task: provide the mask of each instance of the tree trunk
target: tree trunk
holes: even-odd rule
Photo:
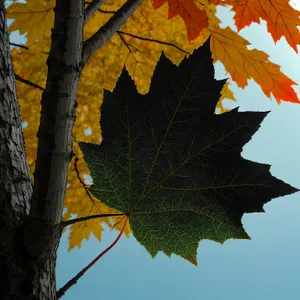
[[[55,273],[56,251],[55,247],[47,259],[36,261],[30,261],[30,256],[23,243],[24,222],[30,211],[30,200],[32,196],[32,183],[26,159],[24,143],[20,118],[19,106],[17,101],[15,80],[9,44],[9,39],[6,22],[4,0],[0,0],[0,5],[0,298],[4,300],[51,299],[56,299]]]
[[[15,79],[11,57],[6,20],[4,0],[0,0],[0,300],[56,300],[56,253],[61,235],[61,221],[67,174],[72,151],[72,130],[75,119],[76,95],[78,81],[82,70],[81,61],[84,15],[84,0],[56,0],[55,17],[50,53],[48,61],[48,73],[46,89],[42,97],[42,106],[36,167],[34,175],[35,183],[33,187],[27,163],[16,91]]]
[[[85,63],[126,21],[143,0],[129,0],[112,16],[110,20],[91,37],[83,43],[83,26],[88,17],[103,1],[94,0],[87,14],[84,8],[84,0],[56,0],[54,27],[52,31],[50,53],[47,61],[48,69],[46,88],[43,93],[41,102],[42,106],[40,124],[38,132],[38,146],[36,166],[34,174],[34,187],[31,179],[27,163],[19,109],[16,93],[15,77],[12,64],[6,20],[4,0],[0,0],[0,300],[56,300],[56,254],[62,232],[62,214],[69,163],[72,157],[72,131],[76,114],[76,96],[79,79]]]

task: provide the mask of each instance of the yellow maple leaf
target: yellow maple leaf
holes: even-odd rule
[[[121,230],[124,224],[125,219],[124,215],[119,217],[109,217],[93,219],[76,223],[70,226],[69,245],[69,251],[76,247],[80,248],[82,243],[83,239],[88,240],[92,232],[95,238],[101,241],[102,232],[104,230],[101,224],[104,223],[113,229]],[[76,214],[76,217],[85,217],[88,210],[89,214],[87,215],[106,214],[110,214],[117,213],[119,211],[113,210],[105,205],[97,199],[94,198],[92,202],[90,199],[84,199],[88,201],[83,201],[79,207],[72,207],[67,205],[71,214]],[[131,232],[129,223],[127,223],[124,232],[127,238]]]
[[[221,114],[230,110],[230,109],[225,108],[223,104],[223,100],[227,99],[229,100],[236,101],[236,100],[232,91],[229,87],[229,81],[227,81],[223,87],[221,91],[221,96],[217,104],[216,109],[219,109],[219,113]]]
[[[54,0],[44,1],[46,0],[29,0],[23,3],[16,2],[9,6],[7,10],[7,16],[18,21],[12,23],[9,28],[10,33],[12,31],[19,30],[20,34],[26,33],[27,45],[30,46],[34,44],[38,41],[43,40],[46,36],[48,39],[48,46],[50,43],[50,39],[49,39],[54,20],[54,16],[53,9],[55,4]]]

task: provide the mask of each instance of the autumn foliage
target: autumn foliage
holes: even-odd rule
[[[299,100],[293,88],[295,82],[282,73],[279,66],[271,62],[267,54],[257,49],[249,50],[250,43],[229,27],[221,28],[220,21],[216,16],[216,5],[229,6],[235,12],[234,19],[238,31],[255,22],[266,21],[267,27],[275,42],[283,37],[296,52],[300,41],[300,12],[294,9],[287,0],[268,0],[264,1],[250,0],[144,0],[140,6],[124,25],[87,63],[82,74],[77,95],[78,99],[77,118],[73,132],[75,156],[70,165],[67,193],[64,206],[66,210],[64,218],[68,219],[75,215],[79,217],[99,213],[116,213],[117,211],[92,198],[84,187],[84,174],[90,174],[75,140],[96,143],[101,142],[101,130],[99,124],[100,107],[104,89],[112,91],[124,65],[134,81],[140,93],[147,93],[156,64],[162,52],[178,66],[184,57],[198,48],[210,37],[210,46],[214,61],[220,61],[232,79],[242,88],[246,87],[249,79],[255,80],[261,87],[264,94],[271,98],[272,94],[277,102],[285,101],[298,103]],[[9,31],[19,30],[20,34],[26,34],[26,47],[17,47],[12,50],[15,71],[17,75],[32,82],[41,88],[37,88],[18,81],[17,89],[21,110],[22,121],[28,124],[24,131],[27,154],[31,173],[34,169],[37,141],[36,134],[39,123],[40,102],[42,90],[45,86],[47,67],[46,61],[49,53],[51,30],[53,26],[55,0],[27,0],[26,4],[14,2],[7,10],[8,18],[14,19]],[[103,228],[98,218],[72,225],[70,236],[70,249],[76,246],[80,248],[83,238],[88,239],[91,233],[100,241]],[[84,34],[85,40],[97,31],[125,1],[121,0],[114,1],[108,0],[101,7],[89,20],[85,26]],[[226,98],[234,100],[234,96],[227,82],[222,91],[222,95],[217,106],[221,112],[226,111],[221,102]],[[119,217],[100,219],[111,228],[121,229],[123,224]],[[127,235],[131,232],[128,224],[125,230]]]

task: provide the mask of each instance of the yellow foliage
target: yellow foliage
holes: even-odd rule
[[[30,0],[25,3],[13,3],[8,9],[8,17],[16,20],[16,22],[13,22],[10,27],[10,31],[19,30],[20,34],[26,33],[27,43],[28,46],[31,46],[40,41],[44,40],[48,40],[48,46],[50,43],[50,39],[49,39],[54,20],[53,8],[55,4],[54,0],[45,1],[43,0]]]
[[[236,100],[232,91],[229,87],[229,82],[227,81],[223,87],[223,89],[221,91],[221,96],[217,104],[216,108],[219,109],[219,113],[221,114],[228,111],[230,110],[226,108],[223,105],[223,100],[226,99],[234,101],[236,101]]]

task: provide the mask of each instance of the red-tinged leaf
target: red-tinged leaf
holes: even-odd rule
[[[266,20],[268,30],[271,34],[274,41],[277,42],[281,37],[285,37],[290,46],[298,53],[297,47],[300,43],[300,31],[298,27],[300,24],[300,11],[296,10],[289,4],[290,0],[265,0],[261,1],[255,0],[225,0],[224,3],[232,6],[232,11],[236,12],[234,17],[236,26],[240,30],[254,22],[256,23],[260,23],[260,19]]]
[[[176,16],[180,16],[184,21],[187,29],[188,37],[190,41],[198,37],[203,29],[208,27],[208,19],[205,10],[202,10],[196,6],[193,0],[153,0],[153,5],[154,9],[157,9],[165,3],[167,2],[169,6],[169,10],[168,17],[170,19]]]
[[[249,42],[228,27],[224,29],[216,27],[212,31],[211,45],[212,53],[215,62],[218,60],[223,63],[225,68],[230,74],[233,80],[237,83],[239,87],[244,88],[247,84],[249,79],[254,79],[261,87],[266,96],[270,97],[271,93],[272,93],[278,103],[284,101],[298,103],[300,102],[295,91],[291,86],[297,84],[280,71],[280,66],[269,61],[266,53],[255,49],[251,50],[248,49]]]

